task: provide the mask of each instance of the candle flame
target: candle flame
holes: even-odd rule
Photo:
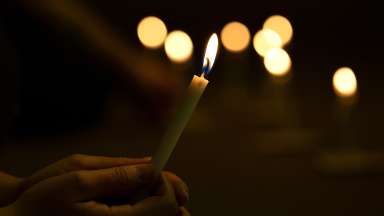
[[[214,64],[218,49],[218,37],[216,33],[214,33],[210,38],[207,45],[203,62],[202,72],[206,75],[209,74]]]

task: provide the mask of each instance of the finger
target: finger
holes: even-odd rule
[[[66,171],[85,170],[101,169],[108,168],[126,165],[132,165],[145,163],[149,163],[151,159],[150,157],[138,158],[113,157],[98,156],[94,156],[77,154],[69,157],[63,160],[61,164]]]
[[[69,174],[68,187],[73,189],[69,191],[75,194],[73,198],[77,201],[82,201],[100,198],[117,197],[121,196],[124,197],[134,194],[151,184],[156,179],[154,171],[151,165],[143,165],[126,166],[97,170],[76,172]]]
[[[171,184],[172,185],[175,192],[175,195],[177,199],[179,206],[183,206],[184,205],[188,202],[189,198],[189,189],[185,182],[180,178],[174,174],[170,172],[164,172],[163,171],[164,175]]]
[[[97,202],[93,201],[88,201],[90,202],[79,203],[75,205],[75,209],[73,210],[79,215],[99,216],[110,216],[109,211],[110,213],[110,207],[102,203]]]
[[[102,169],[120,166],[127,165],[134,165],[138,164],[149,163],[151,159],[150,157],[142,158],[134,158],[112,157],[106,157],[96,156],[82,155],[76,154],[78,155],[73,155],[57,162],[39,171],[33,175],[25,179],[22,186],[26,189],[43,180],[52,177],[61,175],[69,172],[81,170],[87,170]]]
[[[173,188],[166,178],[164,176],[161,181],[162,183],[158,189],[159,195],[147,198],[142,201],[131,206],[130,205],[118,206],[113,206],[111,209],[112,215],[121,216],[125,215],[140,216],[145,216],[149,215],[154,216],[176,216],[178,212],[178,207],[174,193]]]

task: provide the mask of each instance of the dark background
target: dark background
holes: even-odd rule
[[[383,19],[379,6],[366,1],[252,1],[218,2],[212,1],[158,2],[98,1],[85,2],[119,34],[141,54],[155,57],[188,80],[191,75],[198,72],[206,40],[212,32],[219,32],[227,22],[237,20],[247,25],[252,35],[260,28],[267,17],[274,14],[282,14],[290,20],[294,29],[293,41],[286,47],[294,63],[289,82],[277,82],[269,77],[252,46],[240,54],[231,54],[221,48],[209,85],[179,143],[167,167],[184,178],[191,188],[190,208],[193,215],[326,215],[382,215],[384,211],[382,198],[384,161],[382,143],[383,101]],[[37,169],[72,153],[127,156],[141,156],[150,154],[158,143],[167,120],[157,117],[158,110],[140,94],[140,90],[119,78],[111,64],[101,58],[71,31],[55,27],[32,14],[16,2],[7,2],[1,10],[2,50],[2,91],[6,138],[0,148],[0,168],[20,176],[28,175]],[[162,50],[152,51],[143,49],[136,36],[136,25],[146,15],[156,15],[164,20],[169,30],[182,29],[191,36],[195,47],[193,59],[188,64],[178,65],[171,64]],[[334,71],[341,66],[350,66],[356,73],[359,91],[357,104],[347,107],[341,105],[333,93],[331,82]]]

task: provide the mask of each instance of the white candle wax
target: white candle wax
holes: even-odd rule
[[[163,139],[154,155],[153,162],[156,173],[160,173],[163,169],[172,153],[180,136],[192,114],[200,98],[209,82],[209,81],[205,79],[203,75],[199,77],[195,75],[192,80],[189,86],[186,98],[185,100],[177,112],[175,116],[164,135]]]

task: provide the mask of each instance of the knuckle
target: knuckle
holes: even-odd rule
[[[123,167],[117,167],[113,169],[113,176],[115,180],[118,184],[124,185],[130,183],[132,179],[130,178],[132,178],[131,174],[127,168]]]
[[[67,161],[70,167],[81,168],[86,166],[86,156],[81,154],[74,154],[70,156],[67,159]]]
[[[87,177],[85,171],[76,171],[78,172],[73,172],[72,175],[75,183],[79,189],[84,189],[82,190],[89,188],[91,185],[91,183]]]

